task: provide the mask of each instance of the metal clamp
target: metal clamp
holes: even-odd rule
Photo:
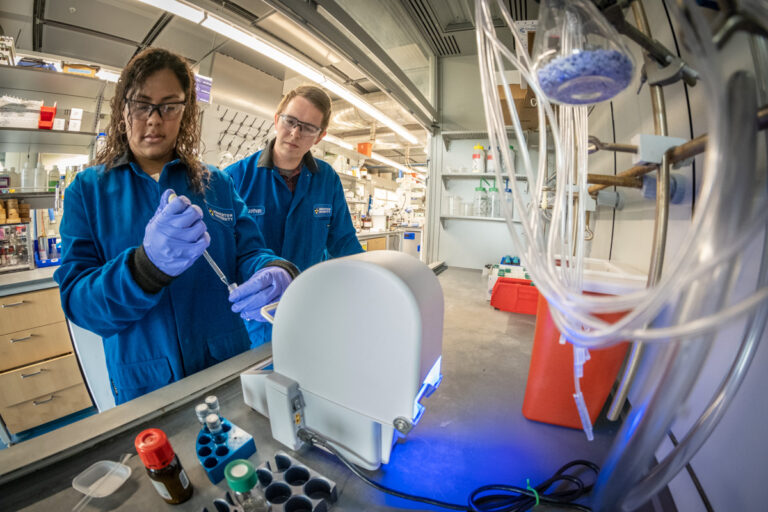
[[[23,300],[14,303],[2,304],[2,308],[14,307],[17,306],[22,305],[26,302]]]
[[[50,402],[51,401],[56,397],[55,394],[51,394],[49,399],[39,401],[33,400],[33,405],[36,406],[46,403]]]
[[[28,340],[32,338],[34,335],[34,333],[31,333],[25,337],[19,338],[12,338],[8,341],[11,343],[15,343]]]
[[[35,376],[40,374],[45,371],[48,371],[44,368],[41,368],[41,369],[36,372],[35,372],[28,374],[21,374],[21,378],[23,379]]]

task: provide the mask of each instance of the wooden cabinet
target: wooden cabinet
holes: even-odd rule
[[[56,287],[43,290],[0,297],[0,416],[9,432],[17,433],[92,406],[92,404],[75,356],[63,312],[60,305],[59,291]]]

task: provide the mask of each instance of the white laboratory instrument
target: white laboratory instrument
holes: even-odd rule
[[[424,411],[421,399],[430,395],[440,384],[443,313],[443,294],[437,278],[428,267],[411,256],[395,251],[375,251],[327,261],[307,269],[288,287],[279,304],[274,319],[272,347],[274,371],[250,370],[241,375],[244,402],[270,419],[273,437],[294,451],[304,444],[296,435],[300,428],[307,427],[327,438],[348,460],[371,471],[388,462],[394,442],[399,435],[407,434],[419,420]]]

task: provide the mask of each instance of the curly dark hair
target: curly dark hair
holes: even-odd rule
[[[106,145],[95,157],[94,164],[104,164],[108,167],[126,151],[130,151],[122,114],[125,106],[125,99],[143,85],[146,80],[157,71],[168,69],[178,78],[184,92],[186,101],[175,146],[176,155],[187,167],[190,186],[199,193],[203,193],[210,176],[209,170],[202,163],[199,156],[200,142],[199,111],[197,104],[194,77],[187,63],[181,56],[162,48],[147,48],[134,56],[121,73],[114,96],[111,101],[111,118],[106,134],[107,138]]]

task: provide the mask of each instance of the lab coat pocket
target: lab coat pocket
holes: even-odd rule
[[[129,363],[124,363],[118,366],[112,374],[113,384],[115,385],[118,397],[121,403],[167,385],[173,381],[170,365],[165,357],[151,360]]]
[[[207,342],[209,352],[212,358],[217,361],[222,361],[243,352],[249,348],[250,344],[246,331],[242,329],[215,336],[208,337]]]

